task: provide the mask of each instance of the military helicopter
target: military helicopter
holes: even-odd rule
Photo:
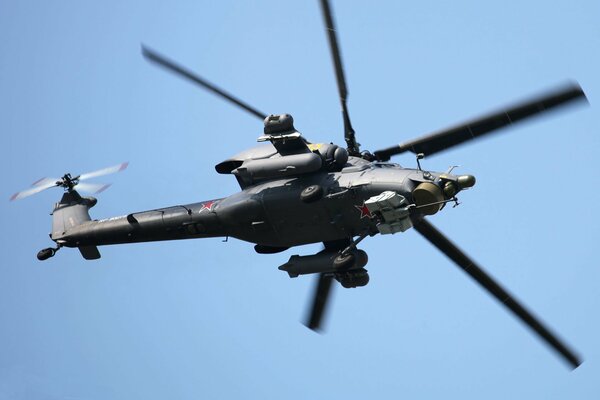
[[[242,191],[228,197],[140,212],[93,221],[88,211],[98,202],[94,197],[81,196],[77,190],[97,193],[106,189],[107,185],[87,183],[82,181],[125,170],[126,163],[79,175],[66,174],[61,178],[45,178],[34,183],[33,187],[12,196],[11,200],[20,199],[53,187],[62,187],[65,193],[53,208],[50,238],[56,245],[42,250],[37,255],[38,260],[47,260],[63,247],[77,248],[86,260],[100,259],[98,246],[128,243],[216,237],[231,237],[253,243],[256,253],[267,254],[282,252],[292,247],[312,243],[323,243],[324,249],[315,255],[294,255],[278,268],[293,277],[312,274],[318,277],[306,326],[320,331],[333,282],[338,281],[345,289],[368,285],[367,254],[357,246],[368,236],[400,233],[412,228],[436,247],[526,324],[574,368],[581,364],[581,359],[475,262],[429,222],[429,218],[451,204],[458,205],[458,193],[475,186],[474,175],[454,175],[452,167],[444,172],[424,171],[420,162],[423,158],[492,133],[533,116],[543,114],[573,102],[587,100],[583,91],[577,84],[571,84],[465,123],[373,152],[361,150],[351,123],[347,105],[348,94],[333,16],[328,0],[320,0],[330,50],[332,55],[343,119],[345,147],[330,143],[312,143],[297,130],[290,114],[268,115],[153,50],[142,46],[142,54],[150,61],[232,103],[264,122],[263,134],[257,140],[263,144],[243,151],[217,164],[215,168],[218,173],[234,175]],[[391,162],[391,156],[411,151],[416,157],[416,168],[407,168]]]

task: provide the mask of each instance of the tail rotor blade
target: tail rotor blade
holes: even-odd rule
[[[86,183],[78,183],[76,186],[77,190],[83,191],[94,194],[100,193],[107,189],[107,188],[111,186],[111,184],[102,184],[90,183],[84,182]]]
[[[53,182],[48,181],[42,184],[37,185],[29,189],[16,193],[10,197],[10,201],[18,200],[32,195],[40,192],[44,190],[48,189],[52,187],[58,186],[55,181]]]
[[[579,85],[571,84],[563,88],[511,107],[506,108],[460,125],[412,140],[407,142],[374,152],[377,159],[386,161],[394,155],[409,151],[416,154],[421,153],[428,155],[434,154],[479,137],[495,132],[499,129],[533,116],[553,110],[560,106],[579,100],[586,100],[585,94]]]
[[[333,275],[321,273],[318,278],[313,297],[313,301],[308,319],[305,324],[310,329],[316,331],[321,331],[321,325],[326,311],[327,305],[330,295],[333,279]]]
[[[424,219],[414,225],[415,229],[432,244],[436,247],[462,269],[493,296],[517,316],[522,322],[528,326],[542,339],[555,350],[575,369],[581,364],[581,360],[571,349],[544,326],[544,324],[531,313],[471,259],[431,224]]]
[[[31,184],[32,187],[38,186],[42,186],[47,184],[51,182],[54,183],[60,180],[57,178],[53,178],[45,177],[36,181]]]
[[[82,180],[86,180],[118,172],[126,169],[129,163],[125,162],[120,164],[105,168],[92,172],[79,175],[77,179],[81,181]],[[78,186],[81,188],[81,185]]]

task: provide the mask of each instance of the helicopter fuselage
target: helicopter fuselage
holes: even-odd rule
[[[62,246],[70,247],[93,246],[139,242],[215,237],[230,237],[272,248],[286,248],[310,243],[329,242],[361,235],[376,235],[378,231],[377,224],[382,222],[365,207],[365,201],[386,191],[395,192],[407,199],[409,203],[414,204],[413,191],[421,182],[435,182],[444,174],[430,173],[415,169],[404,168],[397,164],[370,162],[351,156],[346,167],[337,172],[320,172],[296,177],[260,182],[228,197],[184,205],[180,205],[135,213],[106,219],[86,221],[71,227],[60,225],[52,230],[52,239]],[[320,198],[310,202],[303,201],[301,194],[306,188],[317,184],[323,190]],[[57,205],[55,213],[70,202],[61,201]],[[414,215],[418,217],[419,211],[415,210]]]

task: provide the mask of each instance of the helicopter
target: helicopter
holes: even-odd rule
[[[361,241],[370,236],[400,233],[413,228],[447,256],[527,324],[574,367],[581,363],[580,358],[551,332],[471,259],[429,222],[430,217],[452,204],[457,205],[460,192],[474,187],[476,181],[474,175],[454,175],[452,168],[444,172],[425,171],[419,163],[423,158],[497,131],[527,118],[553,110],[572,102],[585,100],[585,95],[578,85],[572,84],[466,123],[374,152],[361,150],[351,123],[347,103],[348,95],[333,16],[328,1],[322,0],[321,5],[336,76],[343,119],[345,146],[311,142],[296,129],[291,114],[267,115],[153,50],[143,46],[142,53],[148,60],[195,83],[243,109],[263,122],[263,133],[257,140],[263,144],[241,152],[215,165],[216,172],[235,176],[241,191],[228,197],[140,212],[99,220],[92,220],[88,212],[97,202],[96,198],[80,196],[78,190],[100,193],[106,185],[92,185],[83,181],[126,169],[126,163],[83,175],[65,174],[62,178],[41,180],[30,189],[12,196],[16,200],[52,187],[61,187],[66,191],[54,208],[51,237],[57,246],[39,251],[38,259],[47,260],[63,247],[78,248],[85,259],[92,260],[101,257],[97,246],[139,242],[214,237],[231,237],[254,243],[256,252],[262,254],[278,253],[302,244],[323,243],[325,249],[314,255],[295,255],[278,268],[292,277],[315,274],[318,278],[307,326],[314,330],[320,330],[334,280],[349,289],[368,285],[367,254],[358,248]],[[415,154],[418,168],[407,168],[390,162],[391,157],[406,152]]]

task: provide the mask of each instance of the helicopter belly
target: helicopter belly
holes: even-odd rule
[[[330,194],[342,191],[332,179],[330,175],[325,175],[314,179],[297,179],[291,180],[284,184],[274,184],[268,185],[260,190],[257,196],[263,208],[266,222],[274,236],[257,238],[256,242],[264,245],[289,247],[299,245],[331,241],[352,237],[365,229],[369,229],[371,221],[361,218],[360,210],[354,206],[363,203],[361,199],[350,199],[344,195],[338,196]],[[301,194],[306,188],[319,183],[323,190],[323,198],[307,202],[302,200]]]
[[[324,200],[311,203],[303,203],[300,198],[301,188],[291,187],[280,190],[276,188],[268,189],[263,193],[262,201],[268,221],[276,235],[276,245],[283,246],[290,246],[338,239],[346,236],[343,231],[338,230],[336,225],[331,223],[331,218],[327,209],[323,206]]]

